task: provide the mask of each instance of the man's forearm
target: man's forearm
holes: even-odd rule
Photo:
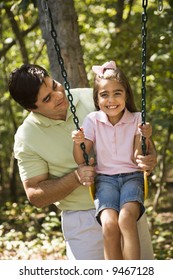
[[[34,206],[39,207],[44,207],[54,203],[63,199],[67,196],[79,186],[80,186],[80,184],[76,177],[75,172],[72,172],[60,178],[50,179],[44,179],[44,181],[42,176],[29,179],[24,182],[23,183],[27,196],[29,200]]]

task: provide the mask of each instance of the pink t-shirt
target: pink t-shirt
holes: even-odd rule
[[[139,134],[138,128],[137,124],[141,123],[141,112],[130,113],[126,108],[123,116],[117,124],[113,126],[108,120],[107,115],[102,111],[98,111],[90,113],[85,119],[83,125],[85,137],[93,142],[94,151],[96,155],[97,160],[96,171],[98,173],[106,174],[110,175],[122,173],[127,173],[142,170],[133,162],[134,146],[134,139],[135,135]]]

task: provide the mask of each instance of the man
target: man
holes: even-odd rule
[[[9,91],[14,100],[30,112],[28,116],[18,130],[15,136],[14,152],[18,162],[20,176],[27,196],[30,202],[37,207],[43,207],[55,203],[62,212],[62,228],[66,244],[67,255],[68,259],[86,260],[103,259],[103,242],[101,228],[95,218],[95,211],[93,202],[90,197],[88,186],[94,183],[94,166],[77,166],[73,157],[73,144],[71,138],[71,133],[74,129],[73,116],[69,107],[69,103],[62,85],[51,78],[45,69],[36,65],[28,64],[22,66],[11,73],[9,83]],[[91,89],[74,89],[70,91],[73,95],[73,100],[80,123],[82,123],[84,118],[89,112],[94,110]],[[138,224],[141,248],[141,259],[153,259],[153,255],[150,237],[145,215],[143,215]],[[153,169],[156,163],[156,156],[152,143],[150,143],[150,155],[146,156],[139,156],[138,161],[138,165],[143,169],[150,171]]]

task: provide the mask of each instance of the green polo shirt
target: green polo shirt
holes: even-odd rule
[[[73,116],[69,107],[66,121],[49,119],[40,114],[31,112],[24,121],[22,125],[18,129],[15,138],[14,149],[15,157],[18,161],[19,170],[20,176],[22,181],[40,175],[48,173],[50,177],[60,177],[76,169],[77,165],[74,160],[73,155],[73,142],[71,137],[71,133],[76,127],[73,121]],[[62,210],[85,210],[95,208],[90,197],[88,188],[81,185],[63,200],[57,202],[58,208]],[[94,110],[92,94],[92,89],[80,88],[82,89],[72,89],[71,92],[73,96],[73,103],[76,108],[76,114],[79,119],[79,126],[82,125],[84,117],[90,112]]]

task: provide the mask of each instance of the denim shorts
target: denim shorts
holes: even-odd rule
[[[96,216],[99,222],[100,222],[99,216],[101,211],[107,208],[111,208],[119,212],[121,208],[125,203],[134,201],[138,201],[141,205],[141,212],[139,218],[141,217],[145,210],[143,203],[144,201],[144,192],[143,194],[144,185],[143,172],[134,172],[130,173],[125,173],[112,175],[98,174],[95,179],[96,191],[95,198]]]

